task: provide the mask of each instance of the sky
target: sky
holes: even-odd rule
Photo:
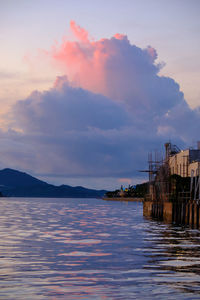
[[[91,188],[115,189],[122,185],[135,184],[146,180],[147,176],[138,171],[147,168],[147,158],[148,152],[162,149],[164,142],[170,141],[184,148],[194,145],[199,138],[200,112],[200,87],[199,83],[200,73],[200,40],[199,36],[200,24],[199,14],[200,2],[196,0],[142,0],[138,1],[130,0],[105,1],[77,0],[72,1],[62,0],[0,0],[0,99],[1,103],[0,116],[0,168],[9,167],[27,172],[43,180],[56,184],[82,185]]]

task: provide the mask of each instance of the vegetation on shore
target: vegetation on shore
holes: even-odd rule
[[[121,197],[126,198],[126,197],[137,198],[144,198],[149,192],[149,182],[143,182],[145,183],[130,186],[129,184],[128,188],[124,188],[121,185],[121,189],[113,190],[115,191],[110,191],[105,194],[105,197],[112,198],[117,198]],[[167,181],[168,181],[171,193],[171,197],[174,199],[177,199],[179,193],[185,192],[190,190],[190,178],[188,177],[182,177],[178,175],[174,174],[175,175],[170,175]],[[155,186],[155,192],[157,189],[157,181],[154,182]],[[159,191],[157,191],[157,196],[159,199]]]
[[[121,186],[121,189],[118,189],[114,191],[110,191],[105,194],[105,197],[111,198],[120,197],[126,198],[127,197],[139,198],[143,198],[148,191],[148,182],[144,182],[146,183],[138,184],[134,186],[129,185],[128,188],[123,188],[123,186]]]

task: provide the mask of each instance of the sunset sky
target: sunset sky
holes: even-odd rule
[[[181,147],[195,146],[196,141],[200,139],[200,37],[199,0],[139,0],[99,0],[75,0],[71,1],[51,0],[0,0],[0,99],[1,103],[0,116],[0,169],[7,167],[27,172],[43,180],[56,184],[82,185],[91,188],[101,188],[114,189],[122,185],[135,184],[146,179],[137,171],[147,167],[147,155],[149,151],[162,148],[163,143],[169,140]]]

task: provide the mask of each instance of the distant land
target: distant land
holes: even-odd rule
[[[7,168],[0,171],[0,191],[4,197],[32,197],[65,198],[100,198],[108,191],[104,190],[100,190],[88,189],[81,186],[74,187],[67,185],[63,185],[57,186],[49,184],[34,177],[26,173],[11,169]]]

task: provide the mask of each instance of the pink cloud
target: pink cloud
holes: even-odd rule
[[[133,181],[129,178],[119,178],[118,181],[120,183],[127,184],[131,184],[132,182]]]
[[[88,43],[89,41],[88,36],[88,32],[84,29],[79,26],[72,20],[70,23],[70,28],[73,33],[75,37],[77,37],[78,40],[83,42]]]
[[[157,56],[155,49],[149,47],[143,50],[133,45],[131,45],[126,35],[117,33],[110,39],[101,39],[97,41],[90,40],[88,32],[79,26],[73,21],[71,21],[70,26],[72,32],[76,40],[74,41],[70,41],[65,37],[60,45],[55,45],[49,53],[55,62],[64,69],[67,76],[78,86],[96,93],[100,93],[106,96],[120,100],[128,97],[134,91],[137,95],[138,91],[138,79],[141,75],[143,65],[145,60],[150,72],[157,73],[157,67],[152,64]],[[145,66],[145,74],[148,74],[147,69]]]
[[[71,41],[64,38],[62,44],[58,46],[56,45],[54,46],[49,54],[58,65],[63,69],[64,69],[65,73],[73,83],[80,87],[84,88],[93,92],[106,94],[102,92],[106,90],[105,77],[105,64],[108,54],[107,54],[103,45],[103,41],[99,42],[92,42],[89,40],[87,31],[76,25],[74,21],[71,21],[70,26],[71,30],[75,37],[77,41]]]
[[[114,39],[115,38],[119,40],[128,40],[126,35],[120,34],[118,33],[114,35]]]
[[[159,108],[163,111],[166,111],[166,105],[169,110],[171,106],[175,105],[177,100],[179,103],[181,96],[178,85],[171,79],[158,76],[162,64],[156,64],[157,52],[153,47],[149,46],[144,50],[130,43],[126,35],[117,33],[109,39],[105,38],[95,41],[90,39],[87,31],[79,26],[73,20],[69,25],[74,36],[75,40],[70,40],[64,37],[62,42],[54,45],[48,54],[53,60],[64,72],[73,86],[80,87],[91,92],[101,94],[112,99],[123,103],[128,109],[133,111],[138,114],[142,115],[151,113]]]
[[[64,70],[64,74],[56,79],[54,86],[43,92],[35,92],[12,107],[9,117],[11,133],[17,128],[15,145],[11,144],[12,156],[8,150],[0,152],[4,163],[16,162],[16,167],[20,165],[38,172],[76,176],[111,176],[121,178],[121,183],[131,183],[130,179],[134,175],[138,175],[137,169],[145,169],[147,153],[152,146],[157,147],[170,138],[184,142],[199,136],[199,111],[192,111],[186,103],[177,83],[171,78],[159,76],[160,65],[156,65],[157,54],[155,49],[149,46],[144,50],[130,43],[126,35],[117,34],[110,38],[104,38],[97,41],[90,39],[87,31],[78,26],[72,21],[70,25],[74,36],[74,41],[64,38],[62,42],[57,44],[49,51],[43,52],[43,56],[53,59],[54,63]],[[28,159],[23,149],[27,149]],[[19,161],[19,153],[23,153]]]
[[[149,55],[149,56],[152,60],[153,63],[155,61],[157,57],[157,53],[155,49],[153,47],[149,46],[146,48],[146,50]]]

